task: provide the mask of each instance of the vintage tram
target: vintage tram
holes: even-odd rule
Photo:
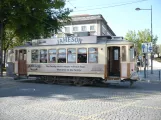
[[[8,68],[16,75],[19,76],[36,76],[40,80],[46,82],[54,83],[65,82],[73,83],[79,85],[91,84],[104,81],[109,82],[113,81],[118,82],[129,82],[131,86],[135,81],[139,80],[136,67],[136,59],[134,43],[125,40],[121,37],[101,36],[85,36],[83,37],[68,37],[62,38],[42,39],[38,39],[32,40],[31,44],[16,47],[12,50],[8,50],[8,65],[13,67]]]

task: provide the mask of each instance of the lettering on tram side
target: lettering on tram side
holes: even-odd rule
[[[103,73],[104,71],[104,65],[96,65],[84,64],[80,65],[76,64],[75,65],[69,64],[70,65],[65,64],[67,65],[53,64],[40,64],[42,65],[38,64],[37,65],[35,64],[32,64],[28,65],[28,71],[44,72],[69,72],[73,73],[71,72],[76,73],[78,72],[81,73],[79,72],[84,73]]]
[[[103,71],[103,68],[99,67],[93,67],[91,71]]]
[[[59,72],[79,72],[83,70],[84,67],[85,69],[85,66],[83,65],[67,65],[63,66],[59,65],[55,66],[57,65],[46,65],[46,67],[48,67],[57,68],[55,69]]]
[[[34,71],[39,69],[40,67],[41,69],[41,65],[35,64],[30,64],[29,63],[28,68],[30,68],[30,70],[34,70]]]
[[[82,43],[82,39],[77,37],[63,37],[65,38],[61,38],[57,40],[57,43],[60,44],[81,44]]]

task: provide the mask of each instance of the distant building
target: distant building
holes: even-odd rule
[[[71,16],[71,20],[72,19],[70,23],[64,25],[64,26],[59,32],[58,30],[58,34],[54,37],[61,37],[74,35],[75,36],[105,36],[109,35],[112,36],[116,36],[115,34],[109,26],[106,21],[101,14],[97,14],[99,15],[79,15]]]

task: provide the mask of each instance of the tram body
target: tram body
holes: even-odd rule
[[[124,81],[128,81],[130,82],[137,81],[139,78],[137,74],[136,63],[135,51],[134,44],[120,38],[110,38],[106,36],[88,36],[84,37],[72,37],[57,39],[59,38],[51,39],[41,39],[32,41],[32,45],[15,47],[12,52],[8,55],[9,62],[13,63],[14,67],[13,68],[14,73],[18,76],[24,75],[29,76],[34,76],[41,77],[41,79],[56,81],[58,82],[60,78],[64,78],[64,80],[68,81],[68,78],[72,78],[72,81],[76,84],[86,84],[93,83],[96,81],[109,81],[114,80],[119,82]]]

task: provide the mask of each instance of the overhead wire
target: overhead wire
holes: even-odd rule
[[[84,10],[72,11],[74,12],[85,11],[90,10],[101,9],[105,8],[116,7],[125,5],[132,4],[145,1],[149,1],[147,0],[138,0],[140,1],[131,2],[117,5],[110,6],[98,8],[88,9]],[[43,20],[42,22],[44,22],[46,24],[51,25],[49,26],[53,27],[53,25],[48,23]],[[41,20],[39,19],[38,18],[33,16],[29,14],[27,14],[34,18],[38,20]],[[65,34],[62,30],[61,32]]]
[[[106,7],[102,7],[89,9],[85,9],[81,10],[73,11],[74,12],[87,11],[99,9],[109,8],[121,6],[132,4],[142,2],[147,1],[149,0],[138,0],[140,1],[135,1],[121,4],[108,6]]]
[[[69,1],[71,0],[66,1],[72,6],[73,6],[74,10],[75,9],[77,8]]]
[[[118,2],[105,4],[102,4],[91,6],[92,5],[88,6],[77,6],[78,9],[82,8],[80,9],[85,8],[86,8],[89,7],[87,8],[92,7],[100,7],[107,6],[108,4],[108,6],[121,4],[126,3],[132,2],[136,2],[136,0],[135,1],[133,0],[134,1],[130,0],[131,1]]]

